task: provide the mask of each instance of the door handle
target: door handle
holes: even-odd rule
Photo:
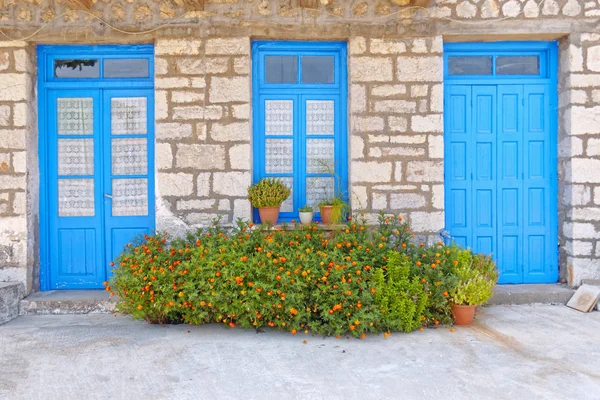
[[[107,198],[112,199],[113,198],[112,195],[106,194],[105,192],[104,196]]]

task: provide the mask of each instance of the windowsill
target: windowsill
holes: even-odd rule
[[[278,223],[275,225],[270,226],[270,230],[291,230],[295,229],[295,226],[298,225],[298,227],[307,227],[312,226],[310,225],[303,225],[299,223],[294,223],[291,222],[287,223]],[[332,231],[343,230],[348,226],[345,224],[330,224],[328,225],[320,223],[311,225],[317,227],[317,230],[328,231]],[[269,230],[268,225],[258,224],[253,225],[258,229],[265,230]]]

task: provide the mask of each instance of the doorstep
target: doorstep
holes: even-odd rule
[[[39,292],[33,294],[20,301],[19,315],[53,315],[76,314],[105,313],[110,313],[115,311],[116,299],[110,296],[109,292],[102,290],[54,290],[56,291]]]
[[[501,305],[540,304],[566,304],[576,290],[564,284],[521,284],[519,285],[497,285],[494,289],[494,295],[487,304],[490,305]]]
[[[23,283],[11,282],[0,282],[0,324],[7,322],[19,315],[19,303],[25,294],[25,289]]]

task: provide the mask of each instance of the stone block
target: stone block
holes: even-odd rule
[[[219,74],[226,73],[229,69],[229,63],[230,57],[210,57],[206,59],[206,63],[205,70],[207,74]]]
[[[586,150],[586,154],[589,156],[600,156],[600,138],[591,138],[589,139],[588,140]]]
[[[13,169],[15,173],[26,173],[27,171],[27,153],[24,151],[21,151],[17,152],[13,152],[12,159],[13,157]]]
[[[444,228],[444,213],[440,211],[430,212],[415,211],[410,213],[410,217],[411,227],[414,232],[420,233],[433,232],[437,232]]]
[[[242,122],[238,123],[223,124],[217,123],[213,124],[210,130],[210,137],[215,141],[219,142],[242,141],[250,141],[251,137],[251,130],[249,122]]]
[[[593,242],[581,241],[576,240],[572,241],[567,241],[566,246],[568,253],[573,256],[578,256],[589,257],[593,255]]]
[[[375,102],[375,112],[394,113],[407,113],[407,114],[416,112],[416,103],[412,101],[402,100],[383,100]]]
[[[171,145],[167,143],[157,143],[155,147],[155,158],[156,168],[159,170],[167,170],[173,168],[173,155]]]
[[[195,91],[171,91],[171,101],[174,103],[198,103],[204,101],[204,93]]]
[[[198,210],[208,210],[213,209],[216,204],[216,199],[211,199],[203,200],[195,199],[193,200],[177,200],[176,205],[176,209],[181,211]]]
[[[404,117],[390,116],[388,118],[388,126],[391,132],[406,132],[408,129],[408,119]]]
[[[160,39],[156,41],[155,48],[155,55],[196,55],[200,54],[200,50],[202,41],[198,39]]]
[[[177,73],[185,75],[201,75],[206,73],[206,68],[205,59],[201,58],[183,58],[176,60],[175,64]]]
[[[248,104],[237,104],[231,106],[232,114],[235,119],[239,119],[248,120],[250,117],[250,105]]]
[[[155,79],[155,89],[166,89],[181,88],[185,88],[190,86],[190,81],[188,78],[174,77],[161,77]]]
[[[600,134],[600,106],[592,107],[573,106],[571,109],[571,135]]]
[[[167,60],[163,58],[155,57],[154,62],[154,69],[155,75],[164,75],[168,74],[168,62]]]
[[[237,74],[242,74],[246,75],[250,74],[250,60],[249,56],[247,57],[237,57],[233,59],[234,72]]]
[[[160,196],[174,196],[172,197],[182,196],[180,197],[191,195],[193,192],[193,175],[186,173],[174,173],[158,172],[158,187]]]
[[[442,114],[431,114],[423,116],[417,115],[411,116],[411,128],[413,132],[443,132],[443,127]]]
[[[181,106],[173,108],[173,120],[217,120],[222,118],[223,112],[222,108],[219,106]]]
[[[371,209],[375,211],[380,211],[378,210],[386,211],[388,210],[388,206],[387,193],[378,192],[374,192],[372,193],[371,204]]]
[[[15,318],[19,315],[19,303],[25,296],[25,287],[23,283],[19,282],[0,282],[0,325]]]
[[[426,204],[425,198],[422,194],[414,193],[390,193],[390,208],[395,210],[399,210],[418,209],[423,208]]]
[[[2,73],[0,76],[0,94],[0,101],[27,101],[32,93],[31,80],[27,73]]]
[[[165,140],[178,139],[187,138],[192,136],[192,124],[174,123],[156,123],[156,136],[158,141]]]
[[[353,84],[350,87],[350,107],[352,113],[358,113],[365,112],[367,104],[366,91],[365,86],[361,85]]]
[[[220,145],[194,144],[178,144],[175,161],[178,168],[192,168],[196,170],[220,170],[225,169],[225,150],[224,146]]]
[[[7,190],[24,190],[26,187],[26,176],[16,176],[10,175],[0,174],[0,188]]]
[[[250,172],[214,172],[213,186],[213,190],[215,194],[223,195],[227,196],[246,197],[248,188],[251,184],[251,176]]]
[[[249,37],[241,37],[239,38],[211,38],[207,40],[205,53],[208,55],[250,55],[250,41]]]
[[[364,142],[363,138],[357,135],[351,135],[350,138],[350,151],[351,159],[360,159],[364,157]]]
[[[591,200],[591,189],[589,186],[581,185],[565,185],[563,193],[562,202],[563,205],[572,206],[578,206],[587,205]]]
[[[440,159],[444,158],[444,139],[442,135],[428,135],[428,154],[430,159]]]
[[[215,213],[207,212],[192,212],[185,215],[185,221],[189,224],[199,226],[206,226],[212,224],[213,221],[219,217],[219,215]]]
[[[4,127],[12,125],[10,117],[11,113],[11,106],[9,105],[0,105],[0,126]]]
[[[27,214],[27,204],[26,193],[24,192],[15,192],[14,194],[13,207],[13,213],[17,215],[23,216]]]
[[[214,103],[245,102],[248,103],[250,100],[250,81],[248,77],[235,77],[231,78],[221,77],[212,77],[209,92],[209,102]]]
[[[211,190],[211,173],[199,173],[196,182],[196,186],[197,190],[196,192],[198,197],[209,197]]]
[[[248,200],[244,199],[237,199],[232,202],[234,203],[233,210],[233,221],[240,219],[244,221],[252,221],[252,209],[250,204]]]
[[[169,107],[169,103],[167,99],[167,91],[163,90],[155,90],[155,116],[156,120],[163,120],[168,118]]]
[[[13,127],[24,127],[30,125],[30,121],[29,117],[30,111],[27,103],[15,103],[13,106]]]
[[[406,45],[403,41],[391,39],[370,39],[370,49],[371,53],[376,54],[400,54],[406,52]]]
[[[408,182],[421,182],[432,183],[443,182],[444,179],[443,174],[443,161],[407,161],[406,176]]]
[[[576,183],[600,183],[600,159],[578,158],[574,158],[569,162],[567,163],[566,174],[566,181]]]
[[[379,82],[392,81],[393,77],[393,72],[392,61],[390,58],[376,57],[351,57],[350,62],[350,73],[352,82]]]
[[[366,39],[363,37],[351,37],[349,41],[349,54],[352,55],[362,54],[366,52],[367,44]]]
[[[238,170],[250,170],[251,166],[251,149],[249,144],[242,144],[233,146],[229,150],[229,157],[230,165],[231,169]]]
[[[577,221],[584,221],[588,222],[595,221],[600,221],[600,208],[596,207],[586,207],[584,208],[576,207],[569,211],[572,220]]]
[[[566,237],[572,239],[600,239],[600,232],[597,231],[594,224],[585,222],[567,222],[563,224],[563,232]]]
[[[353,183],[364,182],[388,182],[391,180],[392,170],[392,164],[389,162],[366,162],[354,161],[351,166],[351,180]]]
[[[25,150],[26,143],[27,131],[20,129],[7,129],[3,130],[0,130],[0,149],[6,149]]]
[[[352,132],[367,132],[382,131],[384,128],[384,122],[383,118],[379,117],[352,117]]]
[[[441,82],[443,74],[443,58],[439,56],[424,56],[420,57],[408,56],[401,56],[397,58],[396,74],[398,80],[402,82],[421,82],[425,81],[436,82]]]
[[[368,201],[367,188],[363,186],[352,185],[350,198],[351,206],[353,210],[362,210],[368,208]]]
[[[407,90],[406,86],[401,84],[390,84],[386,85],[378,85],[374,86],[371,90],[371,95],[379,97],[390,97],[402,95],[406,94]]]
[[[433,208],[438,209],[444,209],[444,185],[432,185],[432,204]]]

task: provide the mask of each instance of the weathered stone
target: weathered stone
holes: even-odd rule
[[[388,208],[388,204],[387,193],[375,192],[373,192],[371,198],[371,208],[374,210],[387,210]]]
[[[248,104],[236,104],[238,105],[233,105],[231,106],[232,114],[234,118],[239,119],[248,120],[250,117],[250,105]]]
[[[438,84],[432,86],[430,94],[430,112],[437,112],[441,113],[444,111],[443,92],[443,84]]]
[[[495,0],[484,0],[482,4],[481,5],[481,17],[484,19],[494,18],[498,17],[499,13],[499,8]]]
[[[600,72],[600,45],[599,45],[588,48],[587,53],[587,66],[590,70],[598,72]]]
[[[414,193],[391,193],[390,198],[390,208],[396,210],[418,209],[422,208],[426,205],[426,201],[424,196],[420,194]]]
[[[201,200],[195,199],[193,200],[178,200],[176,204],[177,210],[209,210],[213,208],[216,204],[216,199]]]
[[[360,136],[356,135],[351,135],[350,138],[350,154],[352,159],[360,159],[364,157],[364,141]]]
[[[351,204],[352,209],[357,210],[365,210],[368,206],[368,202],[367,187],[361,186],[353,185],[351,189],[351,194],[350,198]]]
[[[371,53],[376,54],[400,54],[406,52],[406,44],[402,41],[390,39],[370,39],[370,49]]]
[[[401,144],[422,144],[426,142],[426,136],[424,135],[406,134],[405,135],[391,136],[390,139],[390,143]]]
[[[433,183],[438,182],[443,182],[443,162],[439,161],[409,161],[407,164],[407,169],[406,173],[408,182],[429,182]]]
[[[155,158],[156,168],[159,170],[167,170],[172,168],[173,164],[173,155],[171,145],[167,143],[157,143],[155,146]]]
[[[229,211],[232,209],[231,206],[231,201],[228,199],[220,199],[218,203],[218,205],[217,209],[220,211]]]
[[[160,196],[187,196],[192,194],[193,190],[193,175],[185,173],[174,173],[158,172],[158,187]]]
[[[558,4],[556,0],[546,0],[543,4],[542,11],[543,15],[556,15],[559,13],[560,9]]]
[[[410,213],[410,217],[411,227],[413,231],[418,233],[431,232],[437,232],[444,228],[444,213],[439,211],[433,212],[426,212],[416,211]]]
[[[11,107],[8,105],[0,105],[0,126],[7,126],[11,125],[10,112],[11,114]]]
[[[173,120],[216,120],[222,118],[222,108],[218,106],[183,106],[179,107],[173,107]]]
[[[196,144],[179,144],[177,148],[176,157],[176,166],[179,168],[193,168],[196,170],[220,170],[225,169],[225,147],[218,145]]]
[[[366,52],[367,44],[366,39],[363,37],[352,37],[349,41],[349,54],[352,55],[362,54]]]
[[[595,221],[600,221],[600,208],[595,207],[591,207],[581,208],[576,207],[571,210],[570,214],[572,220],[577,221],[588,221],[586,222]]]
[[[417,38],[413,40],[411,50],[414,53],[426,53],[428,52],[427,39],[425,38]]]
[[[566,178],[567,182],[582,183],[600,183],[600,174],[597,172],[600,171],[600,159],[574,158],[567,164],[566,173]]]
[[[209,58],[206,58],[206,62],[205,69],[206,73],[212,74],[216,74],[223,73],[227,72],[229,68],[229,58],[225,57],[213,57]]]
[[[417,57],[399,56],[397,62],[397,79],[403,82],[426,81],[441,82],[442,80],[443,67],[442,58],[437,56]]]
[[[442,114],[431,114],[423,116],[417,115],[413,115],[411,118],[411,129],[415,132],[442,132],[443,128],[442,118]]]
[[[523,9],[524,16],[527,18],[537,18],[539,15],[540,10],[539,9],[538,4],[533,0],[528,0]]]
[[[567,16],[573,17],[579,14],[580,14],[582,8],[577,0],[568,0],[562,10],[562,13]]]
[[[432,204],[433,208],[438,209],[444,209],[444,185],[432,185]]]
[[[158,120],[163,120],[168,118],[168,114],[169,110],[167,96],[167,91],[161,90],[155,90],[155,118]]]
[[[592,138],[588,139],[586,150],[586,154],[589,156],[600,156],[600,139],[598,138]]]
[[[405,85],[399,84],[395,84],[393,85],[380,85],[374,86],[371,90],[371,95],[381,97],[390,97],[395,96],[407,94],[406,93],[407,90]]]
[[[237,199],[233,201],[234,205],[233,210],[233,220],[236,221],[239,219],[246,221],[250,221],[252,218],[251,206],[248,200],[244,199]]]
[[[388,182],[391,180],[392,168],[392,164],[388,162],[366,162],[356,161],[352,163],[351,174],[351,178],[352,182]]]
[[[568,78],[571,87],[578,88],[600,87],[600,74],[573,74]]]
[[[461,1],[456,8],[456,12],[459,17],[469,19],[475,17],[475,16],[477,12],[477,7],[471,3],[467,1]]]
[[[212,224],[219,216],[218,214],[209,212],[193,212],[185,215],[185,220],[190,224],[200,226],[206,226]]]
[[[582,185],[565,185],[562,200],[562,204],[569,206],[578,206],[587,205],[591,200],[591,191],[590,187]]]
[[[198,197],[209,197],[211,190],[211,173],[199,173],[196,182],[196,193]]]
[[[404,117],[390,116],[388,118],[388,126],[391,132],[406,132],[408,128],[408,119]]]
[[[233,146],[229,150],[229,155],[230,165],[231,169],[238,170],[250,170],[251,164],[251,150],[249,144],[242,144]]]
[[[444,158],[444,140],[442,135],[428,135],[428,154],[430,159],[439,159]]]
[[[160,78],[155,78],[155,89],[185,88],[190,86],[190,82],[188,78],[174,77],[164,77]]]
[[[568,241],[566,247],[569,254],[573,256],[591,256],[593,253],[593,242],[590,242],[574,240],[572,241]]]
[[[366,90],[364,86],[360,85],[352,84],[350,88],[350,107],[352,113],[356,113],[365,112],[367,103],[366,96]]]
[[[0,101],[27,101],[31,93],[31,80],[27,74],[23,73],[2,73],[0,76],[0,97]]]
[[[27,171],[27,153],[24,151],[17,151],[19,152],[14,152],[12,153],[13,163],[13,169],[15,173],[26,173]]]
[[[375,111],[379,112],[392,113],[414,113],[416,110],[416,103],[411,101],[401,100],[383,100],[375,102]]]
[[[155,55],[196,55],[200,54],[200,48],[203,41],[196,39],[158,39],[155,45]]]
[[[246,75],[250,73],[250,62],[249,57],[236,57],[233,62],[234,68],[235,73],[240,74],[246,74]]]
[[[28,133],[24,130],[18,129],[9,130],[11,129],[0,130],[0,149],[7,149],[24,150],[26,145],[25,141]]]
[[[597,231],[594,224],[585,222],[565,222],[563,225],[563,233],[567,238],[574,239],[600,239],[600,232]]]
[[[212,38],[207,40],[206,47],[206,54],[211,55],[246,55],[250,54],[250,39],[247,37],[243,37],[239,38]]]
[[[250,96],[249,79],[245,77],[235,77],[231,78],[219,77],[213,77],[211,81],[209,97],[209,101],[212,103],[246,102],[250,102]]]
[[[246,197],[248,188],[251,184],[251,176],[250,172],[214,172],[213,187],[213,191],[217,194],[229,196]]]
[[[186,138],[192,136],[192,124],[174,123],[156,123],[156,136],[157,140],[165,140]]]
[[[574,121],[571,125],[571,135],[600,134],[600,105],[595,107],[587,107],[575,106],[571,108],[571,121]]]
[[[521,11],[521,5],[518,1],[514,0],[509,0],[509,1],[505,3],[502,7],[502,11],[505,17],[515,17],[519,15]]]
[[[411,97],[423,97],[427,96],[428,92],[428,85],[424,84],[412,84],[411,87],[410,91]]]
[[[367,132],[380,131],[384,129],[384,122],[383,118],[379,117],[352,117],[352,130],[356,132]]]
[[[214,140],[218,142],[241,141],[249,141],[251,137],[251,132],[249,124],[250,123],[244,122],[240,123],[223,124],[217,123],[213,124],[210,130],[210,137]]]
[[[352,57],[350,62],[351,64],[351,80],[354,82],[372,82],[391,81],[393,77],[392,60],[389,58],[359,57]]]

